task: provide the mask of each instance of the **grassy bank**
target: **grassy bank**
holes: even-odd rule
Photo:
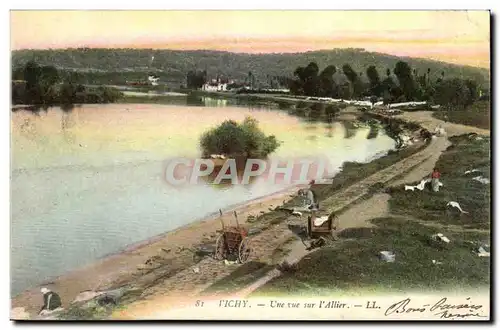
[[[443,110],[434,112],[433,115],[436,118],[454,123],[478,127],[478,128],[489,129],[491,128],[491,105],[489,101],[485,100],[481,100],[476,102],[472,105],[464,110],[453,110],[447,111]]]
[[[489,178],[489,139],[476,140],[465,136],[451,138],[453,145],[440,158],[437,165],[442,173],[442,179],[444,186],[439,193],[405,191],[403,187],[395,187],[391,193],[390,208],[394,215],[386,218],[372,219],[375,228],[355,228],[347,229],[340,233],[340,240],[331,245],[314,252],[299,262],[294,272],[286,273],[257,290],[254,295],[276,295],[321,293],[327,291],[375,290],[380,292],[395,291],[444,289],[455,288],[466,289],[489,284],[490,259],[478,257],[473,251],[474,246],[469,241],[489,242],[490,237],[489,226],[489,185],[471,181],[471,177],[464,175],[465,171],[474,168],[482,169],[485,176]],[[444,233],[452,242],[448,244],[435,245],[428,238],[438,232]],[[395,251],[396,261],[392,264],[381,261],[377,254],[384,250]],[[451,200],[457,201],[470,214],[460,214],[446,207],[446,203]],[[443,264],[432,264],[433,259]]]
[[[435,228],[425,226],[404,218],[379,218],[371,221],[378,227],[374,229],[351,229],[345,231],[340,235],[342,242],[333,246],[322,248],[300,261],[295,272],[286,273],[256,291],[253,296],[269,295],[306,294],[325,292],[366,290],[383,292],[394,291],[445,289],[450,286],[459,287],[489,285],[489,258],[477,258],[466,241],[476,239],[486,239],[488,235],[473,233],[446,233],[447,237],[452,241],[450,249],[441,249],[431,246],[428,242],[428,237],[436,232]],[[395,251],[397,260],[393,263],[386,263],[379,260],[378,253],[384,250]],[[432,260],[443,262],[439,265],[433,265]]]
[[[427,222],[439,223],[445,225],[459,225],[465,228],[490,229],[490,186],[471,179],[480,175],[490,179],[490,138],[484,138],[480,140],[463,135],[449,138],[453,144],[439,159],[436,165],[442,175],[441,180],[444,185],[436,194],[425,190],[411,195],[404,191],[404,187],[395,188],[391,194],[390,206],[391,212],[398,215],[415,217]],[[470,213],[462,214],[456,210],[445,205],[450,201],[457,201],[462,209]],[[465,174],[465,172],[474,169],[481,171]]]

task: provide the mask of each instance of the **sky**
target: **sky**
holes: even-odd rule
[[[32,49],[88,47],[111,48],[206,49],[251,53],[301,52],[313,50],[340,48],[363,48],[367,50],[402,56],[418,57],[486,68],[490,66],[490,20],[489,11],[197,11],[11,11],[11,49]]]

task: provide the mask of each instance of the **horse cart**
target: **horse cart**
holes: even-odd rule
[[[219,260],[230,259],[236,260],[241,263],[246,262],[250,256],[252,251],[250,240],[248,236],[248,230],[241,226],[239,224],[236,212],[234,214],[236,222],[236,226],[225,226],[222,217],[222,211],[219,210],[221,218],[222,232],[217,238],[215,248],[215,259]]]
[[[308,218],[308,228],[307,233],[310,238],[314,238],[328,236],[334,236],[334,232],[337,228],[336,222],[338,218],[333,212],[326,216],[318,216],[314,210]]]

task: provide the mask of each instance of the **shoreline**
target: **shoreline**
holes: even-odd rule
[[[165,238],[171,233],[189,228],[196,224],[218,220],[220,216],[217,210],[206,215],[196,218],[192,222],[162,233],[156,235],[146,239],[128,245],[115,252],[109,253],[99,258],[91,263],[125,253],[130,253],[135,251],[148,245],[153,244]],[[230,205],[226,209],[221,209],[224,214],[233,212],[259,202],[263,203],[270,199],[279,197],[284,194],[289,195],[287,194],[293,193],[297,190],[305,187],[308,185],[303,184],[301,185],[295,185],[285,188],[273,193],[267,194],[263,196],[254,198],[246,201]],[[59,275],[58,277],[63,275]]]

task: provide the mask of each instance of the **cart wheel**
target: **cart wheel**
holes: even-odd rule
[[[239,252],[238,259],[240,263],[243,263],[247,261],[252,251],[250,244],[250,239],[247,237],[242,240],[239,247]]]
[[[216,260],[221,260],[225,259],[226,254],[224,242],[224,234],[220,234],[217,239],[216,242],[215,248],[214,257]]]

